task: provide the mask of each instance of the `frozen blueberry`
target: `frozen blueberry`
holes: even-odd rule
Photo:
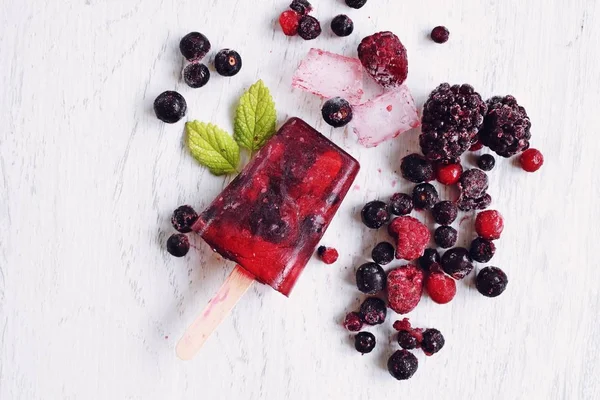
[[[419,265],[424,271],[429,271],[431,266],[434,264],[439,264],[441,260],[439,254],[437,250],[433,248],[426,248],[422,256],[418,259]]]
[[[356,281],[358,289],[362,292],[368,294],[375,294],[383,290],[386,285],[386,274],[382,267],[376,263],[373,262],[369,263],[365,263],[358,268],[356,272]]]
[[[362,222],[368,227],[372,229],[378,229],[382,226],[390,221],[390,214],[388,210],[387,206],[384,202],[380,201],[371,201],[364,206],[361,212]]]
[[[312,5],[306,0],[293,0],[289,7],[296,12],[301,15],[304,15],[308,13],[312,10]]]
[[[407,215],[411,213],[413,209],[413,201],[411,196],[407,194],[403,193],[396,193],[391,196],[389,204],[389,209],[393,214],[398,215]]]
[[[446,251],[442,257],[441,263],[444,271],[449,275],[458,280],[462,279],[466,276],[474,269],[467,249],[461,247],[457,247]]]
[[[340,97],[335,97],[326,101],[323,106],[321,110],[322,116],[326,123],[334,127],[340,127],[344,126],[349,123],[352,119],[353,114],[352,109],[348,101]]]
[[[354,29],[354,25],[352,20],[346,15],[341,14],[333,18],[331,25],[332,30],[337,36],[344,37],[348,36],[352,33]]]
[[[345,3],[350,7],[355,9],[359,9],[363,7],[366,4],[367,0],[345,0]]]
[[[153,107],[157,118],[162,121],[168,123],[175,123],[185,116],[187,108],[187,103],[182,95],[174,91],[166,91],[162,93],[155,99]]]
[[[434,237],[435,243],[440,247],[445,249],[453,247],[456,243],[458,235],[457,230],[450,226],[444,225],[439,227],[435,230]]]
[[[360,314],[363,320],[367,324],[372,325],[376,325],[381,324],[385,321],[387,310],[386,305],[384,301],[376,297],[369,297],[361,304],[360,309]]]
[[[398,332],[397,339],[399,345],[404,349],[411,350],[409,349],[414,349],[417,347],[418,343],[417,339],[408,331],[406,330],[402,330]]]
[[[198,215],[192,207],[188,205],[183,205],[174,210],[171,220],[173,227],[179,232],[184,233],[188,233],[192,231],[191,226],[197,221]]]
[[[321,33],[321,29],[320,22],[315,18],[309,15],[304,15],[300,20],[298,28],[298,35],[305,40],[311,40],[317,38]]]
[[[420,183],[433,180],[435,176],[433,165],[427,158],[419,154],[413,153],[402,158],[401,163],[401,173],[404,178],[414,183]]]
[[[186,35],[181,39],[179,47],[182,54],[187,60],[192,62],[201,60],[208,52],[212,46],[206,36],[198,32],[191,32]]]
[[[229,49],[222,49],[216,54],[214,63],[215,68],[220,75],[229,77],[237,74],[241,70],[242,66],[242,61],[241,57],[237,51]]]
[[[434,218],[435,222],[441,225],[449,225],[454,222],[457,217],[458,213],[458,208],[454,202],[450,201],[441,201],[436,203],[432,210],[432,214]]]
[[[403,349],[401,350],[397,350],[389,359],[387,364],[388,370],[392,376],[398,380],[406,380],[412,377],[418,368],[418,361],[415,355],[407,350]]]
[[[363,331],[355,335],[355,349],[363,354],[372,352],[371,351],[375,348],[376,342],[375,336],[369,332]]]
[[[477,163],[478,166],[481,170],[486,171],[490,171],[494,168],[495,164],[495,158],[490,154],[483,154],[478,158]]]
[[[495,245],[492,241],[481,238],[478,237],[471,242],[469,253],[471,258],[475,261],[482,263],[486,263],[490,261],[493,257],[496,249]]]
[[[445,343],[445,339],[439,330],[431,328],[433,329],[426,329],[423,333],[423,339],[422,337],[421,347],[425,354],[429,356],[434,354],[440,351],[443,347]]]
[[[482,294],[487,297],[497,297],[505,291],[508,281],[507,275],[499,268],[495,267],[484,267],[478,274],[476,280],[476,289]]]
[[[172,255],[176,257],[183,257],[188,253],[190,246],[188,237],[184,234],[174,234],[169,237],[167,241],[167,251]]]
[[[377,264],[382,265],[386,265],[390,263],[394,259],[395,251],[394,247],[391,243],[387,242],[381,242],[376,245],[372,251],[371,255],[373,259]]]
[[[188,65],[184,68],[183,75],[185,83],[189,86],[193,88],[199,88],[205,85],[209,81],[210,77],[210,72],[207,66],[203,64],[199,63],[193,63]]]
[[[422,210],[429,209],[433,208],[435,204],[439,201],[438,193],[434,186],[428,183],[423,183],[416,186],[413,190],[413,201],[414,207],[418,210]]]

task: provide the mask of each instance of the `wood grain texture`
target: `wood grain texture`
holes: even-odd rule
[[[361,10],[349,10],[341,0],[315,0],[315,15],[323,21],[324,35],[310,42],[285,37],[276,27],[278,15],[290,1],[160,0],[133,1],[69,0],[58,1],[6,0],[0,1],[0,336],[0,399],[339,399],[399,397],[429,399],[600,399],[600,323],[599,270],[596,256],[599,194],[600,4],[594,0],[419,1],[372,0]],[[350,130],[332,130],[319,118],[320,99],[290,88],[293,69],[312,46],[355,57],[360,38],[379,30],[394,30],[409,50],[409,85],[419,106],[439,82],[470,82],[485,96],[511,93],[526,107],[533,122],[533,145],[545,151],[546,165],[538,174],[524,174],[510,160],[501,162],[490,175],[493,205],[505,215],[506,228],[493,263],[509,273],[510,284],[506,293],[493,301],[478,295],[470,279],[460,283],[457,298],[447,306],[436,306],[427,297],[411,315],[414,324],[439,328],[447,337],[445,350],[430,358],[419,354],[420,369],[410,382],[394,382],[385,369],[386,358],[396,349],[390,321],[373,330],[379,343],[374,353],[360,357],[352,347],[352,337],[339,325],[345,313],[356,308],[361,299],[353,284],[354,268],[365,260],[374,244],[387,235],[364,230],[356,214],[364,202],[410,188],[397,174],[400,157],[418,149],[416,130],[373,149],[360,148]],[[201,169],[183,147],[183,122],[166,126],[152,115],[152,101],[163,90],[178,90],[187,98],[190,118],[213,122],[231,131],[235,103],[242,91],[261,77],[274,93],[280,124],[291,115],[302,117],[360,160],[362,168],[356,182],[323,240],[340,251],[340,261],[329,267],[313,259],[289,300],[264,285],[255,285],[193,361],[184,363],[175,356],[176,340],[234,268],[196,238],[197,251],[182,259],[171,258],[164,249],[172,209],[186,202],[202,210],[228,182]],[[241,74],[227,80],[214,74],[206,88],[187,89],[180,77],[182,60],[177,47],[179,39],[190,30],[200,30],[211,39],[214,52],[223,47],[238,48],[245,62]],[[343,12],[355,19],[356,32],[346,39],[334,38],[327,27],[331,17]],[[433,44],[426,34],[439,23],[449,27],[452,39],[445,45]],[[472,223],[461,225],[461,243],[470,241]]]

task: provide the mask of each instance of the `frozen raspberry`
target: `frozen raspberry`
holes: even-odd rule
[[[423,253],[425,248],[429,242],[430,238],[430,233],[428,228],[415,218],[407,216],[395,218],[388,227],[389,234],[396,239],[397,243],[396,250],[396,258],[410,261],[419,258]]]
[[[458,236],[457,230],[450,226],[444,225],[436,228],[434,235],[434,240],[437,245],[442,248],[445,249],[455,246]]]
[[[477,163],[478,166],[481,170],[486,171],[490,171],[494,168],[495,164],[495,158],[490,154],[483,154],[478,158]]]
[[[413,201],[411,196],[407,194],[403,193],[396,193],[391,196],[389,203],[389,209],[393,214],[398,215],[406,215],[411,213],[413,209]]]
[[[434,179],[434,170],[431,162],[421,155],[414,153],[404,157],[401,162],[401,173],[404,178],[412,182],[417,183],[427,182]]]
[[[475,238],[471,243],[469,253],[471,258],[475,261],[482,263],[486,263],[490,261],[494,255],[496,249],[495,245],[492,241],[481,238]]]
[[[431,299],[438,304],[445,304],[451,301],[454,297],[456,293],[456,285],[455,280],[443,273],[438,272],[436,273],[432,273],[427,277],[425,285],[427,291]]]
[[[350,7],[355,9],[359,9],[363,7],[366,4],[367,0],[345,0],[345,3]]]
[[[542,154],[539,150],[531,148],[527,150],[522,153],[519,160],[521,165],[522,169],[528,172],[534,172],[541,168],[544,162],[544,158]]]
[[[469,151],[474,152],[479,150],[483,148],[483,143],[482,145],[481,141],[477,140],[474,144],[473,143],[469,149]]]
[[[369,297],[361,304],[360,309],[360,313],[362,320],[366,323],[370,325],[375,325],[382,324],[385,320],[387,311],[386,306],[384,301],[376,297]]]
[[[408,66],[407,53],[405,48],[396,35],[388,31],[373,34],[364,38],[358,47],[358,56],[366,70],[381,86],[387,88],[400,86],[406,79],[408,72]]]
[[[301,15],[304,15],[311,12],[312,10],[312,5],[306,0],[293,0],[289,7],[291,9]]]
[[[355,312],[351,312],[346,315],[344,322],[344,326],[347,330],[352,332],[356,332],[361,330],[363,326],[363,322],[359,313]]]
[[[427,329],[423,332],[423,339],[421,343],[421,347],[424,352],[428,357],[440,351],[443,347],[445,343],[445,339],[439,330],[431,328]]]
[[[421,148],[425,156],[432,161],[457,162],[461,154],[468,150],[474,142],[487,110],[486,104],[472,86],[466,84],[451,86],[447,83],[443,83],[431,93],[423,108],[422,125],[422,132],[419,138]]]
[[[298,33],[300,37],[306,40],[311,40],[317,38],[321,33],[321,29],[320,22],[315,18],[309,15],[303,15],[300,20],[298,29]]]
[[[432,214],[434,218],[435,222],[441,225],[449,225],[453,223],[457,217],[458,213],[458,208],[453,202],[449,201],[443,201],[436,203],[432,210]]]
[[[362,292],[368,294],[375,294],[383,290],[386,285],[386,277],[385,272],[381,266],[373,262],[362,264],[356,271],[356,281],[358,289]]]
[[[387,205],[381,201],[371,201],[364,206],[361,212],[361,217],[364,224],[368,227],[372,229],[378,229],[385,224],[390,221],[390,216]]]
[[[397,340],[399,345],[404,349],[410,350],[413,349],[417,348],[419,344],[416,337],[409,331],[407,330],[400,330],[397,335]]]
[[[175,257],[181,257],[185,256],[188,252],[190,247],[189,238],[184,234],[174,234],[169,237],[167,241],[167,251]]]
[[[458,186],[461,192],[461,196],[467,197],[473,199],[480,198],[485,194],[488,187],[488,178],[486,174],[482,171],[478,169],[471,169],[466,171],[462,174],[458,184]]]
[[[349,123],[352,120],[353,114],[351,106],[348,101],[340,97],[334,97],[334,98],[327,100],[324,104],[321,110],[322,116],[326,123],[333,127],[342,127]]]
[[[432,31],[430,36],[433,41],[439,44],[442,44],[448,41],[449,37],[449,31],[446,27],[442,26],[436,26]]]
[[[461,165],[456,163],[452,163],[450,164],[439,164],[436,169],[436,179],[441,183],[445,185],[452,185],[456,184],[459,180],[463,172],[463,169]]]
[[[332,31],[339,37],[344,37],[348,36],[352,33],[354,29],[354,25],[352,20],[346,15],[340,14],[332,19],[331,26]]]
[[[325,264],[332,264],[337,260],[339,256],[338,251],[334,248],[324,246],[320,246],[317,251],[318,255]]]
[[[478,274],[476,280],[476,289],[482,294],[487,297],[496,297],[503,293],[506,288],[508,281],[506,274],[500,269],[496,267],[484,267]]]
[[[382,265],[386,265],[393,261],[395,253],[395,250],[392,244],[388,242],[379,242],[373,249],[371,254],[372,258],[377,264]]]
[[[494,97],[487,101],[488,109],[483,126],[479,134],[481,142],[502,157],[509,157],[514,155],[529,148],[529,144],[531,123],[525,109],[518,104],[516,99],[509,95],[504,97],[498,96]]]
[[[421,269],[413,265],[406,265],[393,270],[389,273],[387,279],[388,299],[390,308],[399,314],[406,314],[413,310],[418,304],[421,298],[423,287],[424,274]]]
[[[486,193],[485,195],[479,198],[475,199],[469,198],[464,196],[459,199],[457,203],[458,208],[462,211],[482,210],[487,208],[491,204],[492,200],[491,196]]]
[[[474,268],[469,255],[469,251],[467,249],[460,247],[456,247],[445,252],[442,258],[441,262],[443,270],[454,279],[461,280],[471,272]]]
[[[438,201],[439,201],[439,197],[437,191],[434,186],[428,183],[423,183],[416,186],[413,190],[413,201],[414,207],[418,210],[427,210],[433,208]]]
[[[493,240],[499,239],[504,228],[503,219],[502,215],[498,211],[494,210],[487,210],[479,213],[476,218],[475,224],[475,228],[478,235],[484,239]]]
[[[376,338],[372,333],[364,331],[365,332],[359,332],[355,337],[355,349],[363,354],[369,353],[375,348],[376,342]]]
[[[409,330],[409,332],[412,328],[410,322],[408,318],[403,318],[402,320],[398,320],[393,323],[393,328],[398,331],[405,330]]]
[[[197,219],[198,215],[192,207],[188,205],[183,205],[174,210],[171,220],[173,227],[179,232],[184,233],[188,233],[192,231],[192,226]]]
[[[295,36],[298,32],[298,28],[301,16],[296,11],[292,10],[288,10],[281,13],[279,19],[279,23],[285,35],[290,36]]]
[[[397,350],[389,359],[387,364],[388,370],[393,377],[398,380],[406,380],[411,378],[418,369],[418,360],[415,355],[408,351],[404,349],[400,350]]]
[[[427,248],[419,259],[418,261],[419,265],[425,272],[429,272],[432,265],[440,263],[440,256],[437,250],[433,248]]]

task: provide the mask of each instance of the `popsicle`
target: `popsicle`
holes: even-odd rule
[[[224,257],[238,264],[228,279],[204,311],[188,329],[177,346],[177,355],[183,359],[189,359],[198,351],[208,336],[244,293],[254,280],[267,284],[284,295],[288,296],[352,184],[359,170],[360,163],[299,118],[290,118],[256,155],[237,177],[232,181],[200,216],[192,228],[216,251]]]

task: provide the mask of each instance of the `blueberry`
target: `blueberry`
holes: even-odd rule
[[[425,354],[429,356],[434,354],[441,350],[445,344],[445,340],[443,336],[439,330],[435,329],[426,329],[423,333],[423,339],[422,337],[421,347]]]
[[[211,47],[210,43],[206,36],[198,32],[191,32],[183,37],[180,42],[180,50],[183,56],[189,61],[198,61],[204,57],[207,54]]]
[[[185,83],[189,86],[193,88],[199,88],[205,85],[209,81],[210,77],[210,72],[207,66],[203,64],[199,63],[193,63],[188,65],[184,68],[183,75]]]
[[[444,225],[439,227],[435,230],[434,237],[435,243],[440,247],[446,249],[454,246],[456,243],[458,235],[457,230],[450,226]]]
[[[156,98],[154,102],[154,110],[157,118],[166,123],[175,123],[185,116],[187,108],[186,101],[182,95],[174,91],[165,91]]]
[[[216,54],[214,63],[215,68],[220,75],[228,77],[236,75],[240,71],[242,67],[242,60],[239,54],[234,50],[226,49],[222,49]]]
[[[508,283],[507,275],[499,268],[495,267],[484,267],[478,274],[476,280],[476,289],[482,294],[487,297],[496,297],[503,293]]]
[[[481,170],[486,171],[490,171],[494,168],[495,164],[495,158],[490,154],[483,154],[478,158],[477,163],[478,166]]]
[[[293,0],[289,7],[291,9],[295,11],[300,15],[304,15],[308,13],[312,10],[312,7],[310,3],[306,0]]]
[[[394,259],[395,251],[394,247],[391,243],[387,242],[381,242],[376,245],[372,251],[371,255],[373,259],[377,264],[382,265],[386,265],[390,263]]]
[[[408,331],[406,330],[402,330],[398,332],[397,339],[399,345],[404,349],[411,350],[409,349],[414,349],[417,347],[418,343],[417,339]]]
[[[384,301],[376,297],[369,297],[361,304],[360,309],[360,314],[363,321],[367,324],[372,325],[376,325],[381,324],[385,321],[387,309]]]
[[[420,183],[433,180],[435,176],[433,166],[431,162],[423,156],[415,153],[402,157],[401,164],[401,173],[404,178],[414,183]]]
[[[441,225],[449,225],[454,222],[457,217],[458,213],[458,208],[454,202],[448,201],[441,201],[435,205],[432,210],[432,214],[434,218],[435,222]]]
[[[387,206],[384,202],[380,201],[371,201],[364,206],[361,212],[362,222],[368,227],[372,229],[378,229],[382,226],[390,221],[390,214],[388,210]]]
[[[356,272],[356,281],[358,289],[362,292],[368,294],[375,294],[383,290],[386,285],[386,274],[382,267],[376,263],[365,263],[358,268]]]
[[[363,331],[355,335],[355,349],[363,354],[372,352],[371,351],[375,348],[376,342],[375,336],[369,332]]]
[[[167,251],[172,255],[176,257],[183,257],[188,253],[190,246],[188,238],[185,234],[174,234],[169,237],[167,241]]]
[[[331,23],[331,29],[337,36],[344,37],[348,36],[352,33],[354,29],[354,25],[352,20],[346,15],[342,14],[334,17]]]
[[[474,269],[467,249],[461,247],[457,247],[446,251],[442,257],[441,263],[444,271],[449,275],[458,280],[462,279],[466,276]]]
[[[414,207],[418,210],[422,210],[429,209],[433,208],[435,204],[439,201],[438,193],[434,186],[428,183],[423,183],[416,186],[413,190],[413,201]]]
[[[496,249],[495,245],[492,241],[481,238],[478,237],[471,242],[469,253],[471,258],[475,261],[482,263],[486,263],[490,261],[494,255]]]
[[[406,380],[412,377],[418,368],[418,361],[415,355],[407,350],[404,349],[395,351],[389,359],[387,363],[388,370],[392,376],[398,380]]]
[[[352,119],[353,115],[352,109],[348,101],[340,97],[335,97],[326,101],[323,106],[321,110],[323,118],[326,123],[334,127],[340,127],[344,126],[349,123]]]
[[[447,42],[449,38],[449,31],[446,27],[442,26],[437,26],[432,30],[431,35],[430,34],[432,40],[437,43],[440,44]]]
[[[321,33],[321,29],[320,22],[315,18],[309,15],[304,15],[300,20],[298,28],[298,35],[302,38],[306,40],[311,40],[317,38]]]
[[[198,214],[196,212],[191,206],[187,205],[183,205],[174,210],[171,220],[173,227],[179,232],[184,233],[188,233],[192,231],[191,226],[195,223],[198,218]]]
[[[345,0],[345,3],[350,7],[355,9],[359,9],[365,5],[367,1],[368,0]]]
[[[433,248],[428,248],[424,250],[424,254],[420,257],[418,261],[421,268],[426,271],[429,271],[431,266],[434,264],[440,264],[440,256],[437,250]]]

